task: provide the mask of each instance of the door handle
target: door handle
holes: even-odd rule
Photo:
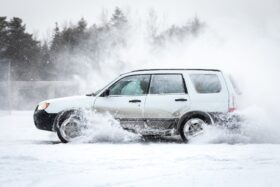
[[[187,101],[187,99],[181,98],[177,98],[179,99],[175,99],[175,101]]]
[[[141,100],[133,99],[135,100],[129,100],[130,103],[134,103],[141,102]]]

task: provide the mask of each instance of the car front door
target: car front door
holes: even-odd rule
[[[94,104],[94,109],[98,112],[108,112],[114,116],[114,118],[119,119],[122,121],[128,121],[128,123],[136,125],[143,122],[143,113],[144,105],[147,93],[151,75],[129,75],[117,81],[113,84],[106,90],[103,92],[106,92],[97,97]]]
[[[155,74],[152,75],[149,92],[146,99],[144,110],[144,116],[147,120],[147,125],[152,128],[161,128],[165,129],[170,127],[182,114],[184,112],[190,107],[190,102],[189,97],[185,83],[184,78],[182,74]]]

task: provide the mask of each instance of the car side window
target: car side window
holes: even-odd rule
[[[152,77],[150,89],[150,94],[171,94],[186,93],[185,86],[183,78],[181,74],[161,74],[157,75],[153,75]]]
[[[194,85],[197,92],[202,94],[213,93],[219,93],[221,90],[222,89],[220,81],[217,75],[215,74],[191,74],[190,77]]]
[[[125,77],[114,84],[109,88],[109,95],[124,95],[128,96],[141,95],[148,93],[147,92],[150,79],[150,75],[131,75],[133,76],[129,76]]]

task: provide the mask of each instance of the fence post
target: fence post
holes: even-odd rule
[[[11,108],[12,110],[11,105],[11,62],[9,59],[8,64],[8,106],[9,114],[11,114]]]

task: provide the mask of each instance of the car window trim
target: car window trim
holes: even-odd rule
[[[151,74],[149,86],[148,93],[148,95],[175,95],[184,94],[188,94],[188,91],[186,85],[185,79],[183,74],[181,73],[154,73],[152,74]],[[171,93],[155,94],[151,94],[150,92],[151,86],[151,82],[154,75],[181,75],[181,76],[183,83],[184,93]]]

